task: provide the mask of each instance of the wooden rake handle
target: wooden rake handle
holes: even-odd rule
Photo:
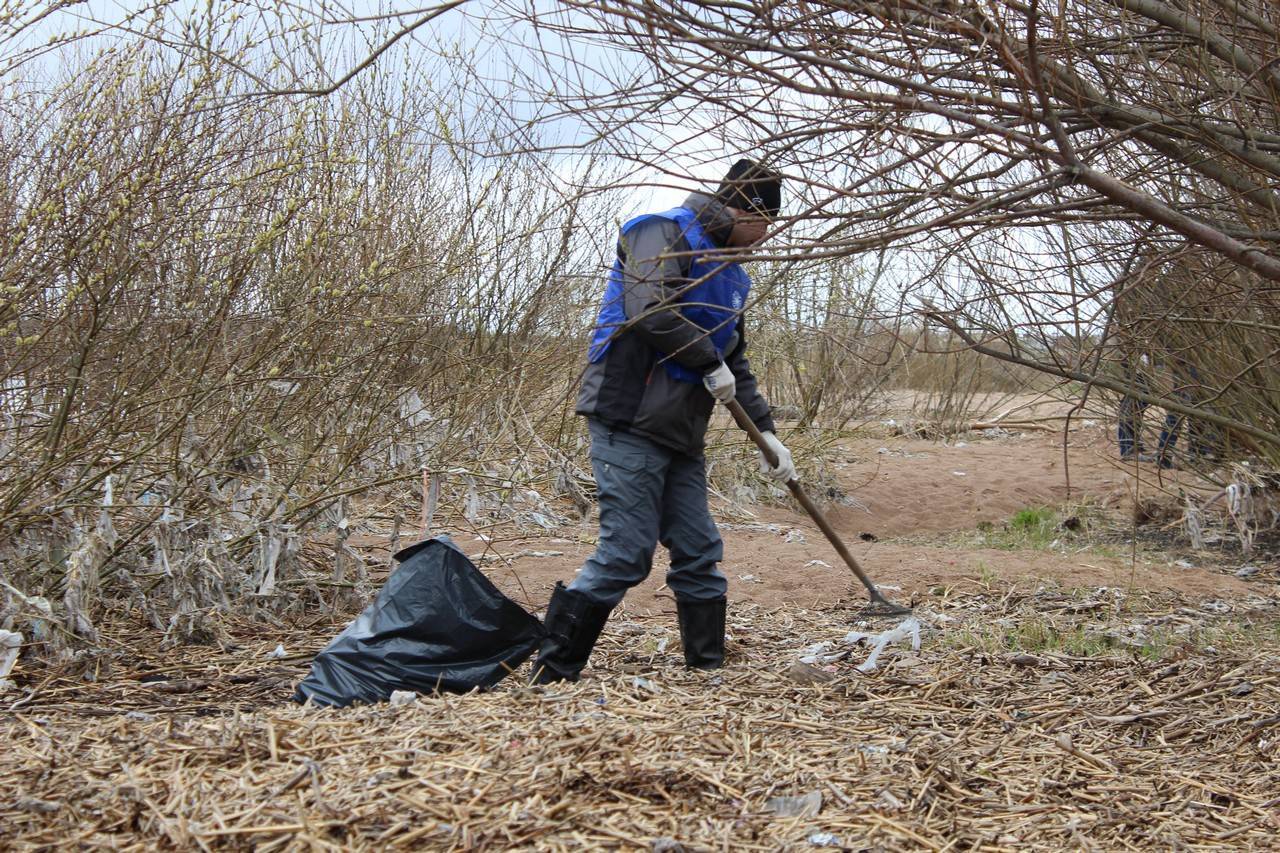
[[[854,575],[867,589],[872,603],[889,609],[895,612],[910,612],[907,608],[895,604],[885,599],[864,571],[820,510],[806,494],[797,479],[792,478],[786,484],[787,488],[819,528]],[[763,434],[749,417],[736,398],[725,404],[739,427],[749,435],[771,467],[777,467],[779,459],[770,448]]]

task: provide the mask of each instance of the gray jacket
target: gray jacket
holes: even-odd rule
[[[655,218],[634,227],[617,250],[625,279],[625,311],[629,325],[614,338],[602,360],[586,364],[575,412],[696,457],[704,451],[706,430],[715,401],[702,384],[678,381],[658,364],[664,353],[694,371],[705,373],[715,368],[720,360],[706,331],[685,318],[679,310],[679,293],[689,285],[690,247],[675,222]],[[760,393],[745,354],[746,344],[742,320],[739,316],[735,339],[726,350],[725,361],[736,377],[736,397],[760,430],[774,430],[769,407]],[[682,205],[696,212],[707,236],[723,247],[734,224],[722,205],[707,195],[694,193]]]

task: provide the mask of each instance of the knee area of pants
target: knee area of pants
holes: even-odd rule
[[[609,549],[607,563],[611,566],[620,566],[625,568],[629,574],[642,573],[647,576],[652,567],[654,555],[653,549],[645,548],[631,548],[624,547]]]

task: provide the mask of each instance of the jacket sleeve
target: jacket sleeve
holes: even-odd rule
[[[726,362],[735,376],[736,390],[736,398],[750,418],[761,431],[776,431],[770,407],[758,389],[757,381],[752,372],[746,354],[746,343],[743,323],[740,318],[736,328],[736,342],[729,351]]]
[[[684,317],[677,306],[682,290],[689,285],[690,248],[677,224],[668,220],[655,218],[634,226],[619,242],[618,251],[624,278],[624,308],[630,329],[652,347],[668,355],[687,368],[704,372],[712,370],[720,361],[708,333]]]

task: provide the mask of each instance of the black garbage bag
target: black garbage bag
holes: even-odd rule
[[[412,545],[394,555],[399,564],[373,602],[315,657],[309,675],[297,686],[294,701],[341,707],[357,702],[372,703],[388,700],[393,690],[465,692],[474,688],[490,688],[530,655],[544,635],[538,619],[503,595],[447,537],[442,536]]]

